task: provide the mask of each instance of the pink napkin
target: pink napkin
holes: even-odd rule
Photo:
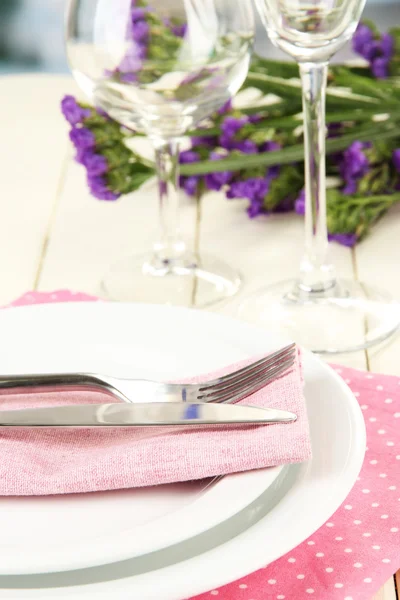
[[[311,455],[307,417],[302,389],[301,364],[298,356],[294,370],[247,399],[242,403],[289,410],[298,414],[297,422],[263,427],[255,426],[236,428],[218,427],[181,429],[178,433],[177,428],[107,429],[13,429],[0,431],[0,495],[39,495],[84,492],[137,487],[197,479],[288,463],[306,461]],[[35,398],[35,406],[51,406],[64,404],[110,402],[100,395],[93,393],[45,394]],[[15,305],[56,301],[92,300],[92,298],[68,292],[49,294],[30,293],[18,300]],[[32,407],[32,395],[1,397],[2,410]],[[199,381],[220,375],[221,371],[200,376],[191,381]],[[239,365],[224,368],[223,373],[229,372]]]
[[[367,373],[353,369],[334,367],[354,392],[363,410],[367,429],[367,449],[364,464],[357,482],[343,504],[318,531],[292,551],[265,568],[219,589],[197,596],[197,600],[318,600],[369,600],[400,566],[400,378]]]

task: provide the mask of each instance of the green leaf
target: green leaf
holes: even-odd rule
[[[287,164],[292,162],[303,161],[304,155],[304,148],[302,144],[297,144],[276,151],[250,155],[233,156],[217,161],[205,161],[181,165],[181,173],[184,175],[196,175],[229,170],[233,171],[262,166],[267,166]],[[327,154],[346,149],[351,143],[358,140],[360,141],[381,140],[399,137],[399,126],[395,123],[385,126],[382,123],[362,128],[354,128],[348,133],[336,138],[328,139],[326,143],[326,148]]]

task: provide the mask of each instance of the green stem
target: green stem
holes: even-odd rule
[[[251,155],[245,155],[241,154],[217,161],[205,161],[181,165],[181,175],[200,175],[212,172],[235,171],[240,171],[244,168],[264,167],[302,161],[304,157],[304,148],[303,144],[297,144],[281,150]],[[400,136],[398,124],[392,123],[389,129],[381,123],[373,127],[360,128],[352,132],[333,139],[328,139],[326,145],[327,154],[332,153],[346,149],[352,142],[357,141],[384,140]]]

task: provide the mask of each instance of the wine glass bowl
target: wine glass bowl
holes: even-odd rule
[[[320,0],[256,0],[257,5],[261,18],[271,40],[274,44],[299,61],[316,60],[316,61],[327,60],[352,36],[355,31],[365,4],[365,0],[332,0],[328,1]]]
[[[208,258],[189,251],[179,230],[178,211],[179,152],[181,139],[200,122],[225,105],[240,88],[247,75],[254,34],[254,19],[250,0],[233,3],[228,0],[141,0],[69,0],[66,24],[67,54],[72,72],[77,82],[93,104],[126,128],[147,136],[154,149],[154,164],[158,177],[160,212],[159,238],[146,258],[124,259],[110,271],[103,283],[107,295],[114,299],[187,304],[187,287],[193,287],[194,305],[208,305],[235,293],[240,285],[240,278],[236,271],[212,257]]]

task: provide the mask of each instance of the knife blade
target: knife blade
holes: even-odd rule
[[[127,404],[123,403],[61,406],[53,407],[0,411],[0,427],[134,427],[188,425],[250,424],[269,424],[295,421],[297,417],[294,413],[271,408],[261,408],[252,406],[224,404],[189,403],[178,402],[174,403],[143,403]]]

